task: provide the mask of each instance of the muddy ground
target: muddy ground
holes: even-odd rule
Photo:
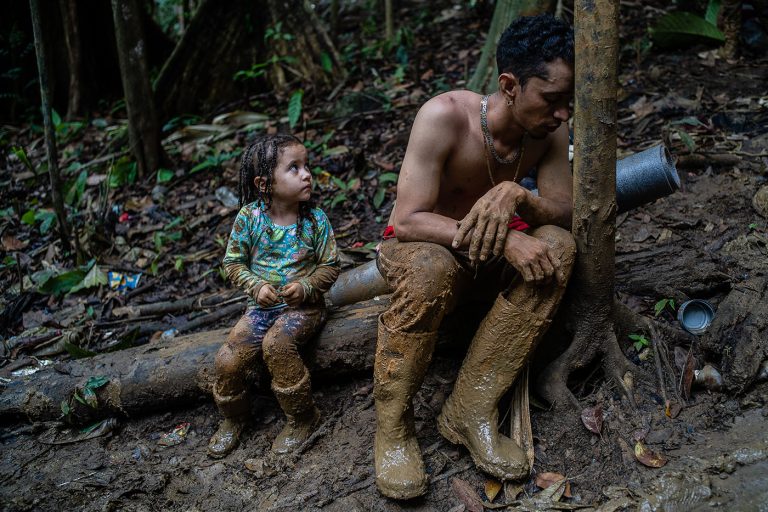
[[[239,449],[221,461],[208,459],[204,449],[220,418],[212,402],[146,417],[118,418],[116,428],[104,436],[67,444],[46,444],[67,439],[60,425],[51,423],[5,425],[0,436],[0,502],[3,510],[189,510],[460,511],[466,508],[450,484],[453,478],[463,479],[485,500],[486,476],[476,471],[465,449],[452,446],[437,433],[435,419],[454,379],[462,356],[457,353],[437,353],[415,404],[417,432],[432,482],[427,497],[403,504],[382,498],[375,490],[372,447],[375,422],[370,375],[340,382],[315,382],[315,395],[324,420],[317,434],[300,455],[276,460],[267,452],[284,419],[273,397],[262,391],[254,402],[254,420]],[[659,299],[706,298],[717,307],[730,291],[768,272],[768,220],[757,213],[751,199],[768,181],[768,110],[765,97],[766,61],[744,58],[732,64],[717,58],[705,48],[641,55],[630,47],[622,53],[620,120],[620,150],[628,155],[664,139],[680,160],[681,192],[619,217],[617,245],[617,297],[635,312],[650,318]],[[627,355],[649,374],[635,379],[637,409],[633,409],[596,366],[574,377],[570,385],[585,406],[601,405],[606,420],[601,435],[592,434],[580,423],[577,410],[571,417],[553,414],[535,399],[532,413],[536,443],[535,473],[556,472],[569,478],[571,497],[556,503],[543,501],[533,478],[519,489],[509,485],[493,502],[530,510],[579,506],[610,510],[704,510],[718,505],[725,510],[765,510],[768,499],[767,382],[753,383],[740,393],[710,391],[695,385],[677,417],[667,417],[652,357],[621,339]],[[676,345],[695,354],[697,366],[722,363],[718,354],[703,350],[698,339],[668,337],[669,359]],[[637,439],[669,460],[662,469],[639,464],[633,450]],[[692,116],[701,123],[687,126],[704,160],[693,160],[673,123]],[[374,241],[381,224],[371,215],[363,218],[357,235],[364,241]],[[182,423],[190,423],[187,434],[178,445],[160,446],[163,436]],[[330,215],[336,226],[362,214],[338,209]],[[670,311],[655,318],[672,329],[680,328]],[[631,5],[626,8],[637,15],[655,12]],[[396,162],[404,147],[399,147],[386,157]],[[416,105],[395,115],[412,118]],[[730,155],[731,160],[718,163],[713,155]],[[234,173],[226,174],[234,189]],[[665,392],[674,397],[672,385]]]

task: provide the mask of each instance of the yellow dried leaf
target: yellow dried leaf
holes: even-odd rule
[[[656,453],[644,446],[639,440],[635,445],[634,451],[636,459],[644,465],[649,467],[658,468],[662,467],[667,463],[667,459],[665,456]]]
[[[489,479],[485,481],[484,489],[486,496],[490,502],[494,502],[493,501],[500,491],[502,487],[501,483],[493,479]]]

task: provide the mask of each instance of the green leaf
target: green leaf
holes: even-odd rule
[[[70,271],[64,272],[47,280],[46,282],[39,286],[38,291],[44,294],[49,294],[57,296],[63,295],[70,292],[75,287],[82,282],[85,277],[86,272],[80,269],[76,269]]]
[[[650,31],[653,39],[656,43],[662,46],[679,46],[693,43],[696,39],[701,38],[708,39],[722,43],[725,39],[723,33],[715,26],[697,15],[685,12],[675,12],[664,15]]]
[[[100,270],[99,266],[95,264],[93,265],[80,283],[74,286],[70,291],[71,294],[79,290],[108,284],[108,279],[106,274]]]
[[[62,400],[61,403],[61,409],[62,413],[65,417],[67,415],[71,412],[71,408],[69,405],[67,401]]]
[[[379,187],[376,192],[373,199],[373,203],[374,207],[378,209],[382,204],[385,198],[385,190],[383,187]]]
[[[695,153],[696,145],[692,137],[685,131],[681,129],[678,129],[677,132],[681,139],[681,140],[689,151],[691,153]]]
[[[181,256],[177,256],[175,259],[174,266],[175,270],[180,272],[183,268],[184,264],[184,258]]]
[[[33,226],[35,222],[35,218],[36,214],[35,210],[29,210],[23,214],[21,218],[21,223],[28,225]]]
[[[40,234],[46,234],[57,219],[56,215],[54,212],[47,210],[42,210],[35,213],[35,221],[41,221],[40,228]]]
[[[75,359],[91,357],[96,355],[96,352],[91,351],[80,347],[70,342],[65,342],[63,348]],[[74,398],[85,405],[87,405],[85,401],[75,391]]]
[[[664,298],[658,301],[654,306],[655,316],[659,316],[664,310],[668,305],[674,312],[675,304],[673,299]]]
[[[79,205],[81,199],[84,192],[87,180],[87,171],[81,171],[76,179],[69,183],[68,188],[65,194],[65,202],[71,206]]]
[[[715,26],[717,26],[717,21],[719,13],[721,6],[721,0],[709,0],[704,18],[706,21]]]
[[[301,88],[293,93],[289,101],[288,110],[288,116],[290,128],[293,129],[296,125],[301,117],[302,109],[302,103],[304,91]]]
[[[57,113],[55,109],[52,109],[51,112],[52,123],[57,130],[61,126],[62,122],[60,115]]]
[[[82,390],[82,395],[87,405],[94,409],[98,409],[98,400],[96,394],[92,388],[86,387]]]
[[[37,171],[28,158],[28,157],[24,148],[20,146],[13,146],[11,149],[15,156],[24,164],[26,168],[34,174],[37,175]]]
[[[330,207],[331,209],[335,207],[338,204],[343,202],[347,200],[347,198],[346,194],[342,192],[335,195],[331,202]]]
[[[333,67],[331,58],[327,52],[322,52],[320,57],[321,63],[321,65],[324,71],[329,74],[332,72]]]
[[[157,172],[157,183],[165,183],[171,181],[175,175],[174,171],[164,168],[160,168]]]
[[[378,178],[378,180],[380,184],[391,182],[396,183],[398,180],[399,176],[397,173],[391,172],[381,174]]]

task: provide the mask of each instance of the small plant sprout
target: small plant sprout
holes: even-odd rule
[[[654,308],[655,314],[654,316],[657,317],[661,314],[668,308],[669,308],[673,314],[676,308],[674,299],[669,298],[665,298],[660,300],[655,304]]]
[[[644,348],[649,346],[650,344],[649,340],[642,334],[629,334],[629,339],[633,341],[633,345],[636,351],[639,352],[643,350]]]

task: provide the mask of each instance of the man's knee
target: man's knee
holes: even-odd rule
[[[229,378],[238,376],[241,374],[246,363],[243,359],[242,354],[235,350],[228,344],[225,343],[219,350],[215,358],[215,372],[218,378]]]
[[[534,237],[544,242],[553,250],[555,254],[564,266],[571,266],[575,260],[576,250],[576,245],[573,235],[568,231],[555,225],[545,225],[537,228],[531,233]]]
[[[403,271],[396,284],[398,288],[405,287],[411,292],[419,295],[419,300],[432,300],[445,294],[447,290],[452,290],[455,285],[458,273],[458,265],[452,253],[446,248],[437,244],[425,243],[412,243],[404,253],[398,266],[402,265]]]
[[[264,336],[262,347],[263,355],[265,362],[269,365],[273,362],[285,359],[293,359],[298,352],[290,337],[280,326],[276,325]]]

